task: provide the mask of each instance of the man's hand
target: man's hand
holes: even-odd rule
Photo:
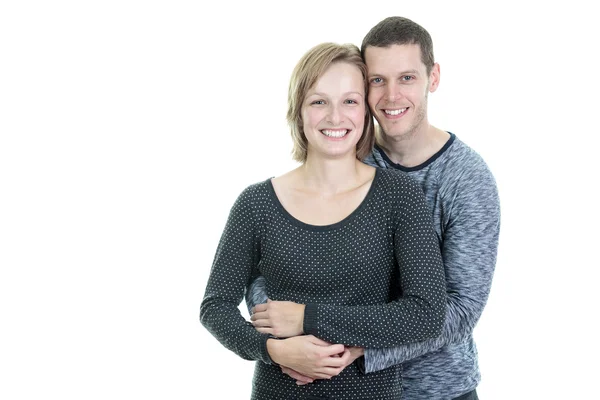
[[[330,379],[334,376],[337,376],[345,367],[352,356],[350,351],[340,344],[330,344],[311,335],[305,336],[298,336],[282,340],[270,339],[267,342],[267,350],[272,360],[281,366],[294,371],[299,374],[297,380],[307,383],[311,382],[315,379]]]
[[[268,300],[267,303],[257,305],[252,310],[251,322],[258,332],[269,334],[279,338],[284,338],[301,335],[303,334],[303,325],[305,305],[287,301],[274,301]]]
[[[282,372],[288,375],[294,379],[296,379],[296,385],[304,385],[308,383],[311,383],[315,380],[290,368],[281,365]],[[342,368],[342,370],[351,364],[358,358],[364,355],[364,349],[359,347],[347,347],[345,351],[350,353],[350,356],[347,362]]]

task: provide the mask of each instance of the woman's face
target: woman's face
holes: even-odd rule
[[[338,62],[331,65],[307,93],[302,108],[303,129],[308,142],[308,154],[312,156],[317,155],[329,158],[337,158],[351,154],[354,158],[356,153],[356,145],[363,134],[366,102],[363,77],[357,66],[343,62]]]

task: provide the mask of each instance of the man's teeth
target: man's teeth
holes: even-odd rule
[[[322,130],[322,133],[327,136],[329,137],[338,138],[343,137],[349,131],[347,130]]]
[[[396,116],[394,115],[398,115],[402,113],[407,109],[405,108],[401,108],[403,109],[393,110],[384,110],[386,114]]]

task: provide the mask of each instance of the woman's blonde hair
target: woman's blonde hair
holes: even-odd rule
[[[367,101],[367,93],[368,87],[367,68],[356,45],[349,44],[323,43],[314,47],[304,54],[296,66],[291,76],[288,95],[288,103],[287,120],[290,127],[293,144],[292,156],[294,160],[302,163],[306,161],[307,155],[307,140],[303,130],[302,111],[302,106],[308,92],[331,65],[338,62],[347,63],[355,66],[361,71],[364,83],[365,103],[365,112],[364,129],[361,137],[356,146],[357,159],[362,160],[368,155],[374,144],[374,122]]]

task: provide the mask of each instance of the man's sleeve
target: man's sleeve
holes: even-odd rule
[[[255,278],[249,286],[246,292],[245,299],[249,314],[252,315],[251,309],[257,305],[260,304],[266,303],[268,299],[267,295],[266,286],[266,280],[262,275]]]
[[[451,198],[449,222],[443,235],[442,251],[447,285],[447,312],[442,333],[439,337],[421,342],[390,348],[365,348],[364,369],[366,373],[378,371],[437,350],[447,345],[460,342],[471,334],[483,310],[488,298],[496,262],[500,223],[500,210],[498,194],[495,180],[484,162],[480,159],[480,164],[467,168],[456,181],[456,185],[444,195]]]

